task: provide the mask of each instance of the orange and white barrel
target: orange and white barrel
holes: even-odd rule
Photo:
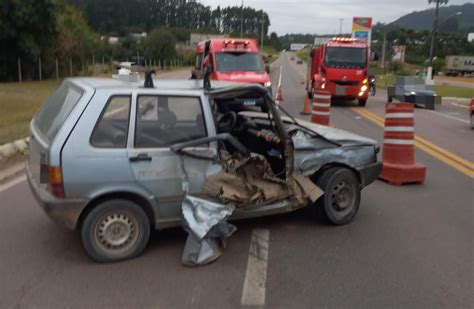
[[[387,181],[392,184],[399,185],[407,183],[423,183],[425,178],[426,170],[425,166],[415,163],[415,146],[414,139],[415,135],[414,124],[414,105],[411,103],[388,103],[386,109],[384,134],[383,157],[383,169],[380,178]]]
[[[330,92],[323,90],[317,90],[314,95],[312,105],[312,113],[311,122],[322,125],[329,126],[330,120],[330,114],[331,96]]]

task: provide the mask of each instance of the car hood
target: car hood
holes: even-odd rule
[[[299,124],[313,131],[319,135],[326,139],[337,143],[343,146],[353,146],[372,145],[377,146],[377,142],[374,140],[340,129],[331,127],[324,126],[312,123],[307,121],[301,120],[297,120]],[[298,126],[294,125],[290,119],[286,117],[282,117],[283,121],[289,124],[289,131],[293,130],[298,128]]]
[[[266,82],[270,80],[268,74],[264,72],[255,72],[243,71],[239,71],[237,72],[233,72],[225,73],[217,72],[216,75],[217,80],[228,81],[238,82],[251,83],[255,83],[262,84],[262,85]]]

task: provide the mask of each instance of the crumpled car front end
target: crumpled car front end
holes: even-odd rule
[[[308,176],[316,174],[319,171],[329,165],[339,165],[346,166],[358,172],[362,188],[376,180],[382,169],[382,163],[378,161],[377,156],[380,150],[377,142],[371,139],[354,134],[340,129],[322,126],[304,121],[298,121],[299,126],[291,123],[287,128],[293,141],[295,151],[294,158],[294,168],[302,174]]]

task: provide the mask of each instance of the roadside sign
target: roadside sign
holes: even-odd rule
[[[366,42],[370,49],[371,40],[372,22],[372,18],[370,17],[354,17],[353,19],[352,32],[352,37]]]

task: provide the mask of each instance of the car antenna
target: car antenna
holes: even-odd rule
[[[151,71],[146,71],[145,74],[144,88],[155,88],[154,85],[152,74],[156,74],[155,70],[149,70]]]

